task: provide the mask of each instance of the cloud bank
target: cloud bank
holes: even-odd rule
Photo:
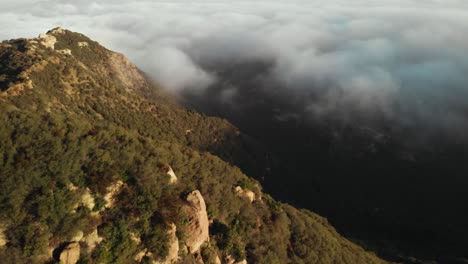
[[[468,2],[461,0],[444,0],[306,1],[297,0],[241,1],[220,0],[216,1],[96,1],[88,0],[44,1],[21,0],[1,4],[0,21],[3,26],[0,38],[4,39],[36,35],[56,26],[60,26],[84,33],[108,47],[126,54],[140,67],[170,90],[179,93],[186,90],[204,91],[210,87],[217,87],[223,91],[219,93],[219,103],[242,104],[235,100],[239,85],[225,80],[231,65],[241,65],[267,61],[267,68],[247,77],[250,84],[254,83],[266,91],[270,88],[289,95],[284,98],[296,103],[292,114],[315,118],[338,114],[348,121],[375,114],[379,117],[398,121],[399,125],[423,129],[429,128],[459,139],[467,138],[465,131],[468,127],[468,50]]]

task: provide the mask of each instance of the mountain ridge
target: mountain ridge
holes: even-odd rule
[[[181,107],[122,55],[108,50],[81,34],[57,28],[38,38],[5,41],[0,44],[0,105],[2,126],[0,130],[1,173],[0,258],[11,263],[184,263],[386,263],[377,257],[339,235],[325,219],[307,210],[301,210],[278,202],[263,192],[259,182],[246,176],[240,169],[230,164],[234,157],[241,162],[264,162],[261,149],[226,120],[205,116]],[[209,227],[209,239],[198,237],[199,227],[205,229]],[[201,247],[188,245],[193,237]],[[261,151],[248,151],[253,147]]]

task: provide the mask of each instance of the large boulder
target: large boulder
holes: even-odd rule
[[[188,251],[192,254],[197,252],[200,248],[209,238],[209,223],[207,214],[206,209],[206,205],[204,199],[199,191],[195,190],[188,195],[186,199],[187,203],[183,206],[183,210],[188,218],[188,224],[185,231],[186,235],[184,243],[187,247]]]
[[[72,243],[70,243],[70,244],[66,246],[60,254],[60,263],[63,264],[76,264],[78,261],[80,257],[80,244],[76,242]]]

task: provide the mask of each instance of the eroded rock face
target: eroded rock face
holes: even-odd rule
[[[189,253],[193,254],[197,252],[200,248],[209,238],[209,223],[207,214],[205,201],[200,192],[197,190],[190,193],[186,198],[187,204],[183,206],[183,209],[186,214],[188,218],[188,224],[186,228],[186,238],[184,242],[188,249]]]
[[[121,81],[123,86],[130,90],[134,90],[139,89],[144,86],[145,86],[146,82],[144,78],[140,73],[137,67],[126,58],[123,54],[115,53],[111,53],[109,59],[109,63],[113,72],[114,72],[116,77]]]
[[[80,257],[80,247],[79,243],[75,242],[74,242],[65,247],[61,253],[60,254],[60,263],[67,264],[76,264],[78,261]]]

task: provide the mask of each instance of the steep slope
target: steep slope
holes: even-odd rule
[[[259,183],[225,161],[233,157],[248,162],[264,162],[263,158],[250,153],[262,153],[254,143],[225,120],[207,117],[181,107],[148,79],[122,55],[108,50],[83,35],[57,28],[35,39],[10,40],[0,44],[0,154],[0,259],[6,263],[174,263],[382,263],[385,262],[342,237],[321,217],[309,211],[296,209],[288,205],[279,203],[263,192]]]

